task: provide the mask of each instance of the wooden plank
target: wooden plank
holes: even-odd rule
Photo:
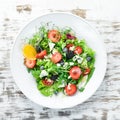
[[[10,52],[11,48],[15,40],[15,37],[19,30],[23,25],[24,23],[28,23],[26,22],[33,17],[34,6],[29,13],[26,9],[25,11],[22,7],[22,11],[23,12],[19,13],[16,6],[15,9],[16,11],[13,12],[14,15],[11,17],[2,17],[2,19],[0,25],[0,119],[3,120],[36,120],[41,119],[48,120],[46,119],[57,120],[63,119],[68,120],[103,120],[119,120],[120,118],[120,114],[119,116],[120,110],[120,22],[116,21],[106,20],[94,19],[90,19],[93,18],[87,15],[91,11],[87,9],[81,9],[65,10],[65,11],[74,13],[84,18],[90,22],[100,33],[103,38],[106,48],[108,57],[107,70],[106,75],[103,82],[99,88],[93,96],[88,100],[82,104],[76,106],[72,108],[59,110],[50,109],[45,107],[39,106],[32,102],[23,95],[23,94],[16,85],[10,71],[10,62],[9,64]],[[52,10],[47,10],[50,11]]]

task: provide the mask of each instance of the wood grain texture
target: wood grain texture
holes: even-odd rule
[[[120,65],[120,22],[113,21],[107,20],[95,19],[91,19],[91,17],[87,15],[90,11],[91,10],[84,9],[62,10],[63,11],[71,12],[80,16],[84,18],[94,26],[100,33],[100,34],[103,38],[106,48],[108,61],[107,64],[107,69],[105,77],[101,85],[94,95],[88,100],[82,104],[76,106],[72,108],[59,110],[50,109],[45,107],[39,106],[28,99],[27,99],[17,86],[15,83],[10,71],[10,51],[15,40],[16,35],[23,25],[33,18],[33,15],[35,7],[29,4],[30,9],[29,10],[23,9],[26,4],[21,7],[22,11],[18,10],[18,7],[20,10],[21,4],[20,5],[14,6],[15,10],[12,17],[2,17],[2,19],[0,25],[0,120],[37,120],[41,119],[48,120],[48,119],[53,120],[62,120],[60,119],[67,120],[120,120]]]

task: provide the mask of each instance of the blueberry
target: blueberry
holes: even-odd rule
[[[62,60],[58,62],[63,66],[64,65],[64,61]]]
[[[40,69],[43,70],[44,68],[44,66],[40,66]]]
[[[91,61],[92,57],[91,56],[87,56],[87,58],[86,58],[88,62]]]
[[[68,51],[69,50],[65,47],[63,50],[63,52],[67,53]]]
[[[58,93],[58,91],[54,91],[54,94],[57,95]]]
[[[53,75],[49,78],[52,80],[56,80],[58,77],[58,75]]]
[[[39,46],[36,46],[36,49],[37,53],[41,52],[42,50],[43,49]]]
[[[71,51],[69,50],[66,55],[66,58],[69,59],[73,58],[74,56],[74,51]]]

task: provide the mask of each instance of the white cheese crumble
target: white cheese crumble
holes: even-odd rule
[[[76,61],[77,59],[75,55],[72,59],[74,60],[72,61]]]
[[[71,67],[73,65],[75,64],[72,62],[69,63]]]
[[[78,55],[77,55],[73,57],[73,61],[77,61],[78,63],[82,63],[83,59],[83,58]]]
[[[66,62],[64,62],[66,63],[62,66],[65,67],[69,64]]]
[[[80,58],[80,56],[78,55],[76,55],[76,58]]]
[[[48,74],[46,70],[42,70],[40,74],[40,78],[47,76]]]
[[[62,65],[58,63],[57,62],[57,66],[60,67]]]
[[[44,56],[45,60],[46,59],[50,58],[48,56]]]
[[[55,44],[50,42],[51,43],[48,43],[50,50],[51,52],[53,48],[54,48]]]
[[[77,60],[78,63],[82,63],[83,59],[82,57],[79,57]]]
[[[80,83],[77,85],[79,89],[83,87],[85,86],[83,85],[85,85],[88,78],[88,75],[85,75],[82,79]]]
[[[54,48],[52,52],[53,54],[57,52],[59,52],[55,49]]]
[[[68,76],[68,79],[72,78],[70,77],[72,76]]]
[[[76,46],[73,46],[69,48],[69,50],[74,51],[75,47]]]
[[[68,65],[67,61],[66,63],[65,61],[65,65]]]

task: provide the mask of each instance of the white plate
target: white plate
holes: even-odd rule
[[[45,106],[51,108],[65,108],[72,107],[79,104],[83,103],[85,101],[94,94],[94,93],[100,85],[104,77],[106,69],[106,53],[105,51],[103,42],[98,34],[86,21],[79,17],[75,15],[68,13],[51,13],[39,17],[35,19],[26,25],[21,31],[18,35],[14,44],[11,54],[11,58],[10,60],[12,73],[15,80],[21,91],[31,100],[40,105]],[[31,37],[36,30],[36,26],[38,29],[42,22],[46,23],[50,21],[56,25],[56,26],[63,27],[68,26],[72,28],[76,33],[78,37],[86,38],[84,39],[86,40],[88,45],[96,52],[96,57],[95,68],[96,68],[92,77],[88,83],[83,93],[77,92],[78,93],[71,97],[56,96],[50,97],[45,97],[38,91],[35,80],[34,79],[31,74],[28,73],[24,65],[23,64],[23,60],[22,47],[24,43],[25,38],[27,37]]]

